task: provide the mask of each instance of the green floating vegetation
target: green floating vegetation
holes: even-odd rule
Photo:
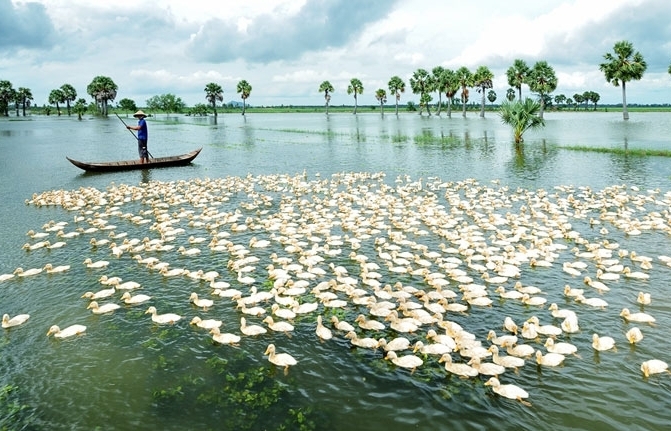
[[[17,386],[11,385],[6,385],[0,388],[0,431],[9,430],[30,429],[34,425],[30,418],[31,414],[33,410],[30,406],[20,403],[18,390]]]
[[[460,143],[461,139],[453,135],[442,135],[442,134],[438,136],[431,133],[424,133],[417,135],[413,138],[414,143],[421,145],[435,145],[437,144],[445,146],[454,146]]]
[[[400,133],[395,135],[383,134],[381,136],[381,140],[385,141],[389,141],[393,143],[405,143],[409,141],[409,137]]]
[[[587,152],[606,153],[641,157],[652,156],[671,157],[671,150],[661,150],[643,149],[637,148],[633,149],[625,148],[612,148],[600,147],[578,146],[558,146],[558,148],[567,150]]]
[[[334,137],[339,135],[344,136],[343,134],[339,134],[334,132],[330,130],[316,130],[294,129],[277,129],[261,128],[258,130],[274,131],[284,133],[300,134],[315,135]]]
[[[192,412],[209,412],[213,411],[226,412],[220,418],[220,429],[253,430],[259,429],[302,430],[307,431],[316,429],[314,414],[310,408],[301,406],[288,408],[281,401],[283,397],[290,396],[290,391],[286,381],[278,380],[269,367],[240,367],[245,358],[236,359],[213,356],[205,361],[208,371],[207,376],[187,375],[164,388],[155,388],[152,392],[156,408],[160,410],[163,417],[186,410]]]

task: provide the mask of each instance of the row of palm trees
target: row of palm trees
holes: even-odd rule
[[[484,118],[486,97],[492,104],[496,99],[496,94],[492,89],[494,75],[487,66],[480,66],[472,73],[466,66],[453,71],[438,65],[429,72],[425,69],[417,69],[409,80],[409,85],[413,93],[419,95],[419,114],[426,110],[428,115],[432,115],[430,105],[436,92],[438,97],[435,114],[440,115],[443,104],[441,96],[445,95],[447,104],[447,115],[451,117],[452,103],[459,89],[463,117],[466,115],[466,105],[469,99],[469,89],[474,88],[481,94],[480,116]],[[530,68],[523,59],[516,59],[506,72],[509,87],[505,96],[510,102],[517,91],[517,101],[522,101],[522,85],[526,84],[533,93],[537,94],[540,104],[539,117],[543,117],[546,101],[551,100],[550,95],[557,87],[558,82],[554,69],[545,61],[538,61]],[[622,87],[623,109],[623,119],[629,119],[626,102],[626,83],[635,80],[640,80],[648,66],[640,52],[634,50],[633,45],[627,41],[615,42],[613,53],[606,53],[599,67],[608,82]],[[99,111],[106,117],[108,110],[108,103],[116,98],[118,87],[111,78],[97,75],[87,87],[87,92],[94,100]],[[0,113],[8,115],[10,103],[15,103],[17,111],[20,105],[25,116],[25,110],[33,100],[31,89],[24,87],[14,90],[10,81],[0,80]],[[66,104],[70,116],[71,103],[77,99],[77,92],[71,84],[64,84],[59,88],[52,90],[49,95],[49,103],[55,105],[60,116],[60,104]],[[216,103],[223,101],[223,89],[219,84],[210,83],[205,86],[206,99],[217,116]],[[396,116],[401,95],[406,89],[406,83],[396,74],[388,81],[388,90],[395,100]],[[363,83],[357,78],[352,78],[347,87],[347,93],[354,96],[354,115],[357,111],[358,97],[364,90]],[[253,89],[246,80],[240,80],[236,88],[243,101],[243,116],[246,110],[246,101]],[[334,88],[329,81],[322,81],[318,91],[324,94],[326,115]],[[574,95],[575,104],[592,101],[595,107],[600,97],[595,91]],[[375,91],[375,97],[382,107],[387,100],[386,89],[381,88]],[[557,103],[570,101],[561,94],[554,97]],[[80,108],[87,105],[85,99],[79,99],[76,104]],[[671,75],[671,64],[668,71]]]
[[[25,87],[20,87],[15,91],[10,81],[4,80],[0,80],[0,112],[7,117],[9,111],[9,107],[13,102],[17,110],[21,107],[24,117],[26,109],[30,107],[34,97],[31,90]],[[86,110],[86,100],[82,98],[77,99],[77,91],[71,84],[65,83],[61,87],[51,90],[48,99],[49,105],[55,105],[58,115],[60,115],[60,105],[65,103],[68,116],[73,110],[80,115]],[[87,93],[92,96],[103,115],[107,115],[108,102],[112,100],[116,97],[118,88],[111,78],[103,76],[96,76],[87,87]],[[76,102],[72,107],[71,102]]]
[[[476,88],[481,95],[480,117],[485,117],[485,97],[493,103],[496,99],[496,94],[492,89],[494,75],[487,66],[480,66],[474,73],[464,66],[454,71],[438,66],[432,69],[430,74],[426,69],[420,68],[415,71],[409,81],[413,93],[420,96],[420,116],[425,108],[431,116],[430,103],[433,99],[432,93],[437,93],[438,97],[435,114],[440,115],[442,105],[442,95],[446,95],[447,105],[447,115],[451,118],[452,102],[457,92],[461,90],[462,115],[466,117],[466,104],[469,99],[469,88]],[[518,101],[522,102],[522,85],[526,84],[532,92],[537,94],[540,106],[538,115],[542,120],[546,102],[551,99],[550,94],[557,89],[558,81],[554,69],[545,61],[538,61],[530,68],[523,59],[516,59],[506,72],[507,82],[512,87],[507,90],[506,97],[508,101],[514,100],[516,90]],[[641,79],[648,66],[639,51],[635,51],[630,41],[620,41],[614,44],[614,53],[605,53],[603,62],[599,66],[607,81],[616,86],[622,85],[623,105],[623,119],[628,119],[625,84],[630,81]],[[592,91],[587,91],[582,94],[575,93],[572,100],[561,94],[554,97],[558,104],[569,103],[578,105],[592,101],[596,110],[596,104],[600,99],[600,95]],[[406,84],[399,76],[393,76],[388,83],[388,89],[396,101],[396,115],[398,115],[398,104],[401,93],[405,92]],[[363,85],[358,78],[352,78],[347,88],[347,93],[355,95],[354,113],[356,115],[358,95],[363,94]],[[322,81],[318,91],[324,94],[326,115],[334,88],[330,81]],[[382,108],[387,99],[385,89],[379,88],[374,94]],[[671,75],[671,64],[668,70]]]
[[[219,84],[211,82],[206,85],[204,89],[206,95],[206,99],[212,108],[212,109],[216,118],[217,114],[216,105],[217,101],[223,102],[223,89]],[[242,115],[245,115],[246,107],[246,101],[249,97],[251,95],[252,87],[246,80],[242,80],[237,83],[236,91],[241,97],[243,104]]]
[[[419,115],[426,109],[427,115],[432,115],[430,104],[433,100],[433,94],[437,93],[438,98],[435,115],[440,115],[442,106],[442,96],[445,95],[447,103],[447,115],[451,118],[452,108],[452,103],[458,91],[461,90],[462,115],[466,117],[466,105],[469,99],[469,88],[475,88],[481,94],[480,113],[481,118],[485,116],[485,103],[486,99],[493,103],[496,99],[496,93],[492,90],[494,75],[488,67],[480,65],[474,73],[464,66],[455,71],[437,65],[429,72],[424,68],[417,69],[409,80],[409,84],[413,93],[419,95]],[[541,118],[544,107],[544,101],[548,94],[555,90],[557,86],[557,79],[553,69],[544,61],[538,62],[530,69],[523,60],[515,60],[514,64],[507,72],[509,85],[517,89],[519,100],[522,100],[522,84],[528,84],[531,90],[539,95],[541,100]],[[401,95],[406,89],[406,84],[400,76],[395,75],[388,81],[388,88],[391,94],[395,99],[395,112],[398,116],[398,105]],[[353,114],[356,114],[358,95],[363,94],[363,85],[358,78],[352,78],[347,88],[347,93],[354,96],[355,101]],[[328,114],[328,108],[334,88],[330,81],[323,81],[320,85],[318,91],[324,93],[326,113]],[[387,94],[385,89],[381,88],[375,91],[375,96],[381,107],[386,103]],[[510,88],[508,94],[508,99],[514,98],[514,90]]]

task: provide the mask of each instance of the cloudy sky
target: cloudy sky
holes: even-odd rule
[[[571,95],[589,90],[599,92],[602,103],[621,103],[621,90],[606,82],[599,66],[616,41],[629,40],[649,64],[642,80],[627,84],[627,103],[671,103],[671,1],[665,0],[297,0],[0,0],[0,80],[9,80],[15,88],[30,87],[37,105],[47,104],[49,92],[67,82],[75,87],[79,97],[88,98],[86,87],[97,74],[110,77],[118,86],[117,100],[131,98],[141,107],[152,96],[171,92],[188,104],[205,103],[204,85],[213,81],[224,88],[224,101],[239,100],[235,84],[244,78],[254,87],[248,102],[253,105],[321,105],[324,96],[317,91],[320,83],[328,79],[335,88],[331,105],[352,104],[354,99],[345,92],[351,78],[359,78],[365,87],[358,104],[373,104],[375,89],[386,88],[390,77],[397,74],[407,82],[416,69],[440,66],[456,69],[464,65],[473,71],[482,64],[495,74],[494,89],[502,100],[508,88],[505,70],[519,57],[531,65],[545,59],[555,70],[559,83],[555,94]],[[400,103],[419,99],[408,91]]]

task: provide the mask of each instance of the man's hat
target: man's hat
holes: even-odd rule
[[[147,116],[142,110],[138,110],[134,115],[133,113],[133,117],[139,118],[142,117],[147,117]]]

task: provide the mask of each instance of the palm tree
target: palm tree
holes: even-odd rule
[[[515,98],[515,89],[511,87],[512,88],[508,88],[506,92],[506,98],[507,100],[512,102]]]
[[[487,93],[487,98],[492,104],[496,101],[497,97],[497,95],[495,91],[493,90],[489,90]]]
[[[477,87],[477,91],[482,93],[480,117],[483,118],[485,117],[485,107],[486,89],[491,89],[493,86],[493,80],[494,76],[487,66],[482,66],[478,67],[478,68],[473,76],[473,85]]]
[[[383,109],[384,103],[388,102],[387,101],[387,97],[386,92],[384,89],[381,88],[376,91],[375,96],[375,97],[378,101],[380,103],[381,113],[382,117],[384,114]]]
[[[362,94],[364,89],[361,81],[357,78],[352,78],[349,85],[348,86],[347,90],[347,94],[354,94],[354,100],[355,102],[353,114],[356,114],[357,110],[357,98],[358,94]]]
[[[468,87],[471,87],[473,84],[473,75],[468,68],[463,66],[455,72],[457,80],[462,91],[461,95],[462,107],[462,116],[466,118],[466,104],[468,100]]]
[[[432,74],[431,78],[433,85],[434,89],[438,94],[438,98],[437,109],[434,115],[440,116],[442,104],[442,94],[444,85],[443,76],[445,69],[441,66],[437,66],[432,69]]]
[[[70,102],[76,101],[77,93],[75,89],[72,85],[65,83],[60,88],[63,93],[65,104],[66,102],[68,116],[71,116],[71,111]]]
[[[605,62],[600,64],[599,68],[604,73],[606,80],[616,86],[622,85],[623,113],[623,119],[628,121],[629,117],[626,102],[626,82],[633,80],[640,80],[647,68],[647,64],[639,51],[634,52],[633,43],[626,41],[620,41],[615,43],[614,48],[615,55],[607,52],[604,56]]]
[[[78,120],[81,120],[83,115],[87,110],[86,100],[83,98],[79,98],[76,102],[73,108],[74,112],[78,115]]]
[[[445,94],[447,101],[447,112],[448,118],[451,118],[452,108],[452,102],[456,94],[459,89],[459,82],[455,72],[450,69],[445,69],[441,75],[439,83],[437,83]]]
[[[245,115],[246,105],[246,100],[250,95],[252,90],[252,86],[245,80],[241,80],[237,85],[236,90],[236,92],[240,94],[243,101],[243,106],[242,115]]]
[[[520,59],[516,59],[511,67],[507,71],[506,73],[509,85],[517,89],[518,91],[518,100],[522,102],[522,97],[521,88],[522,84],[526,83],[527,77],[530,71],[529,67],[524,61]]]
[[[111,78],[104,76],[96,76],[87,87],[87,93],[93,97],[97,105],[99,104],[101,108],[101,113],[104,117],[108,115],[108,101],[112,101],[116,98],[118,87]]]
[[[543,118],[537,115],[541,107],[539,103],[527,97],[523,102],[516,101],[514,102],[506,101],[501,105],[500,112],[501,119],[503,123],[512,126],[514,135],[514,139],[516,144],[523,142],[523,133],[527,130],[544,126],[544,122]]]
[[[54,104],[56,107],[57,115],[60,116],[61,114],[59,106],[59,103],[64,103],[65,101],[65,96],[62,90],[59,88],[60,89],[55,89],[50,92],[49,96],[48,101],[50,104]]]
[[[33,97],[32,93],[30,89],[25,87],[19,87],[17,91],[17,101],[22,107],[22,114],[25,118],[26,112],[26,108],[30,106]]]
[[[576,104],[576,109],[574,110],[577,110],[582,102],[585,100],[583,95],[578,93],[576,93],[573,95],[573,99]]]
[[[324,81],[320,84],[318,92],[324,92],[325,104],[325,110],[327,116],[328,114],[328,110],[331,97],[331,95],[330,95],[334,90],[334,88],[332,84],[328,81]]]
[[[217,83],[211,82],[206,85],[204,89],[206,95],[206,99],[211,106],[213,110],[215,118],[217,117],[216,101],[223,102],[223,90],[221,86]]]
[[[420,106],[419,115],[421,115],[423,107],[426,106],[427,112],[430,117],[431,113],[428,104],[431,99],[429,94],[432,90],[432,82],[431,77],[425,69],[421,68],[414,72],[412,77],[410,79],[410,86],[414,94],[420,94]]]
[[[591,101],[594,105],[593,109],[595,112],[597,108],[597,104],[600,99],[600,94],[596,92],[591,91],[590,94],[590,99]]]
[[[395,111],[397,117],[398,115],[398,105],[400,98],[400,93],[405,92],[405,82],[398,76],[393,76],[388,83],[388,87],[391,94],[394,94],[395,98]]]
[[[545,106],[545,97],[551,93],[556,89],[558,82],[554,69],[545,61],[540,61],[535,63],[528,76],[527,81],[531,91],[539,94],[540,98],[540,111],[539,115],[542,119]]]
[[[554,97],[555,104],[559,107],[560,105],[564,105],[566,101],[566,96],[563,94],[559,94]]]
[[[0,80],[0,113],[5,116],[8,116],[9,107],[9,103],[15,100],[15,91],[10,81],[6,80]]]

